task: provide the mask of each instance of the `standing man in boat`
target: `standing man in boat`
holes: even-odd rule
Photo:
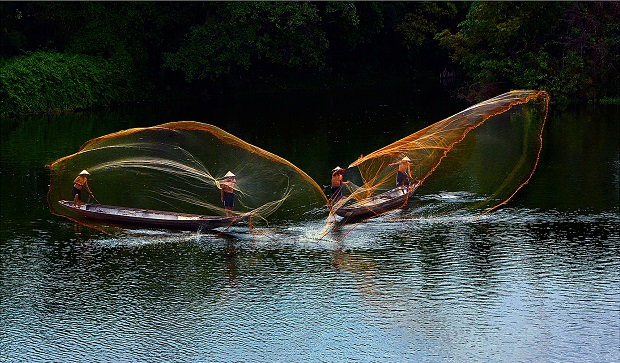
[[[86,169],[79,173],[79,174],[74,181],[73,186],[72,192],[74,201],[73,207],[81,208],[81,192],[82,188],[85,188],[89,195],[92,195],[87,182],[87,178],[90,174]]]
[[[336,203],[342,196],[342,185],[351,183],[348,181],[343,181],[343,175],[346,170],[338,166],[332,170],[331,187],[331,199],[332,203]]]
[[[231,171],[227,171],[229,172],[224,176],[224,180],[221,184],[221,200],[223,203],[226,217],[229,217],[233,215],[232,212],[234,209],[234,197],[235,175]]]
[[[410,167],[411,160],[406,156],[399,161],[394,163],[389,164],[389,166],[398,165],[398,171],[396,177],[396,187],[403,186],[409,186],[411,177],[412,179]]]

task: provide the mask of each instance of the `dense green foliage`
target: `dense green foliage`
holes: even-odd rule
[[[124,102],[132,99],[130,92],[135,81],[126,77],[126,73],[121,71],[101,57],[53,53],[49,52],[38,52],[30,55],[14,58],[4,64],[0,69],[0,114],[6,115],[18,113],[31,113],[36,112],[90,108]]]
[[[236,2],[232,3],[217,3],[213,5],[214,14],[207,21],[192,28],[177,52],[165,54],[165,65],[173,69],[182,69],[188,81],[195,79],[214,78],[248,71],[252,66],[262,61],[273,66],[295,69],[317,67],[324,65],[323,55],[328,46],[325,33],[318,24],[320,20],[316,7],[306,2],[288,2],[284,3],[262,2]]]
[[[1,33],[0,65],[3,85],[22,83],[22,94],[15,85],[1,90],[13,99],[3,103],[2,114],[44,111],[54,108],[74,108],[134,101],[184,93],[235,92],[252,89],[288,89],[291,85],[328,87],[337,83],[356,84],[395,80],[402,81],[438,80],[438,75],[445,71],[454,74],[468,94],[487,89],[478,96],[491,96],[510,88],[535,88],[548,90],[554,100],[587,99],[618,99],[620,30],[618,23],[620,3],[614,2],[219,2],[1,2],[0,6],[3,29]],[[88,68],[75,82],[86,84],[99,92],[97,97],[84,96],[73,101],[73,83],[42,75],[62,55],[64,64],[79,63]],[[45,100],[41,89],[55,89],[62,100]],[[47,82],[58,82],[36,88],[31,85]]]
[[[459,31],[454,35],[447,30],[438,35],[442,45],[451,50],[452,58],[461,64],[473,81],[484,84],[503,83],[510,87],[547,90],[556,101],[565,101],[569,98],[596,99],[603,95],[617,95],[620,78],[617,67],[620,62],[620,3],[614,2],[479,2],[472,5],[465,20],[459,26]]]

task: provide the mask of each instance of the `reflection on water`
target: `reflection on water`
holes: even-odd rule
[[[512,362],[620,362],[620,245],[618,187],[618,109],[610,108],[550,115],[539,166],[531,181],[506,206],[475,221],[475,213],[414,216],[424,202],[443,203],[473,196],[420,189],[419,204],[357,225],[338,225],[321,237],[327,213],[313,210],[303,221],[281,223],[274,219],[250,232],[246,226],[237,226],[220,233],[195,233],[152,230],[127,230],[119,237],[112,237],[49,214],[45,199],[49,178],[43,164],[75,151],[87,139],[131,126],[147,126],[180,119],[208,120],[204,113],[170,109],[162,112],[117,114],[113,117],[93,116],[80,120],[77,114],[42,122],[30,119],[2,123],[0,186],[0,362],[209,361],[309,361],[452,362],[475,361]],[[367,99],[353,104],[337,102],[341,111],[318,109],[316,105],[286,109],[279,122],[288,126],[254,131],[234,117],[270,120],[276,108],[272,102],[223,121],[219,126],[263,148],[282,155],[293,146],[289,160],[326,185],[330,169],[401,136],[442,118],[419,106]],[[210,110],[208,115],[228,115],[225,111]],[[367,128],[360,129],[359,120],[368,120]],[[335,120],[340,122],[337,131],[329,128]],[[315,132],[306,125],[318,123]],[[393,106],[372,108],[375,103]]]
[[[60,221],[51,226],[54,237],[43,236],[2,244],[3,268],[3,312],[2,359],[10,361],[34,361],[133,360],[164,361],[293,360],[340,361],[350,359],[389,361],[489,361],[572,361],[589,360],[596,351],[597,361],[618,360],[620,261],[619,217],[614,215],[574,215],[538,212],[526,209],[504,209],[473,224],[470,216],[427,218],[410,223],[394,218],[398,212],[368,222],[351,230],[335,230],[319,240],[321,220],[251,234],[241,228],[221,234],[202,234],[144,230],[133,231],[119,240]]]

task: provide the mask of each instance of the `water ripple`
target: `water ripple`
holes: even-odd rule
[[[29,237],[5,240],[0,246],[2,275],[0,361],[22,362],[195,361],[451,361],[619,361],[617,347],[620,316],[620,240],[617,214],[588,215],[506,208],[473,222],[470,215],[403,220],[395,213],[319,237],[323,220],[313,220],[303,224],[264,228],[259,231],[235,230],[214,234],[176,233],[138,229],[119,239],[62,224]]]

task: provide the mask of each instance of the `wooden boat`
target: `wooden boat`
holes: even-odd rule
[[[211,216],[152,210],[95,204],[82,204],[80,208],[73,207],[73,201],[64,200],[60,200],[59,204],[63,207],[90,219],[113,224],[119,224],[153,228],[159,228],[183,230],[188,230],[211,229],[219,227],[227,227],[235,223],[249,219],[249,214],[245,215],[231,217],[217,216]]]
[[[361,200],[353,204],[346,206],[342,206],[333,212],[342,217],[344,222],[353,222],[378,216],[388,212],[402,207],[406,205],[410,196],[412,195],[420,184],[416,183],[408,186],[404,186],[398,187],[384,193]]]

